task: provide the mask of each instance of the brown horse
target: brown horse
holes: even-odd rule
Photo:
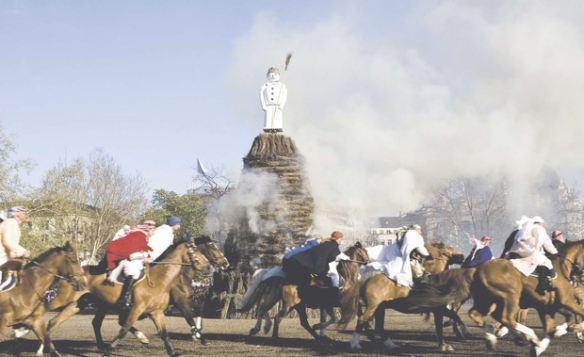
[[[471,289],[475,305],[469,310],[469,315],[479,326],[484,328],[487,341],[487,346],[491,349],[495,348],[497,340],[491,325],[485,323],[484,318],[491,311],[491,307],[495,304],[495,309],[490,315],[510,330],[516,337],[516,343],[526,338],[532,343],[531,355],[538,356],[548,347],[551,340],[556,334],[562,334],[563,326],[556,329],[553,318],[556,313],[564,309],[577,316],[584,319],[584,310],[574,298],[574,289],[570,281],[572,277],[580,281],[584,281],[584,275],[579,267],[584,266],[584,240],[568,244],[562,255],[555,256],[550,259],[557,273],[557,278],[554,283],[558,290],[554,292],[546,292],[542,295],[537,292],[538,278],[522,275],[513,265],[511,261],[498,259],[489,261],[478,266]],[[516,316],[521,308],[533,308],[537,310],[547,336],[540,341],[532,329],[516,321]],[[584,330],[584,323],[570,326],[575,332]]]
[[[71,244],[67,243],[62,247],[52,248],[27,264],[20,273],[20,281],[14,288],[0,293],[0,337],[5,327],[17,324],[23,324],[31,327],[41,342],[40,348],[37,352],[37,356],[42,356],[44,346],[48,347],[52,356],[60,356],[50,338],[43,316],[45,312],[44,303],[44,293],[58,278],[76,290],[83,290],[86,284],[85,277],[75,251]]]
[[[136,283],[133,292],[133,304],[125,319],[120,319],[121,331],[110,345],[111,349],[115,348],[119,342],[131,328],[134,322],[143,314],[147,314],[154,323],[165,345],[167,353],[172,356],[180,355],[171,347],[165,325],[164,312],[169,302],[171,288],[179,283],[182,277],[181,272],[184,266],[208,273],[211,265],[205,256],[193,245],[183,242],[179,242],[168,248],[152,265],[148,270],[146,278]],[[87,289],[81,294],[72,294],[65,302],[67,306],[49,322],[49,332],[53,330],[81,310],[78,301],[81,296],[87,293],[91,293],[91,297],[98,305],[98,311],[107,310],[115,304],[121,292],[121,284],[112,284],[107,281],[106,273],[91,266],[85,273],[88,283]],[[65,303],[62,300],[49,305],[53,307]],[[96,326],[94,322],[94,331],[97,339],[102,335],[96,331]],[[108,356],[108,350],[103,353]]]
[[[326,338],[325,330],[327,326],[335,322],[335,316],[332,308],[336,305],[331,301],[314,304],[309,298],[302,298],[297,285],[287,284],[286,279],[281,276],[275,276],[262,281],[256,289],[252,292],[250,297],[238,311],[243,312],[249,311],[253,306],[258,305],[258,321],[255,327],[250,331],[250,336],[260,331],[262,319],[267,317],[266,321],[269,321],[268,312],[278,301],[282,301],[280,312],[275,316],[272,338],[278,338],[280,320],[293,310],[297,311],[301,324],[318,342]],[[359,275],[359,266],[370,262],[366,251],[359,242],[349,248],[344,252],[350,260],[340,260],[337,269],[344,284],[340,290],[342,301],[345,291],[358,283]],[[311,327],[308,321],[306,309],[309,305],[315,308],[317,304],[321,311],[321,323]],[[332,322],[325,322],[327,312],[332,319]],[[270,325],[266,325],[264,332],[269,332]],[[314,331],[320,327],[320,336]]]
[[[463,325],[459,317],[445,306],[457,298],[456,293],[445,286],[437,288],[429,285],[424,285],[425,289],[413,290],[409,287],[396,285],[394,281],[381,273],[368,278],[361,286],[356,286],[353,291],[347,293],[347,298],[341,306],[341,319],[338,325],[345,326],[358,315],[360,298],[366,306],[365,312],[358,318],[357,326],[351,341],[351,349],[360,351],[359,335],[363,329],[368,329],[369,322],[375,313],[376,325],[376,332],[385,339],[384,344],[388,349],[400,347],[391,341],[384,330],[384,308],[391,308],[401,312],[408,313],[433,312],[435,318],[439,347],[444,351],[453,349],[443,341],[442,318],[445,315],[453,318]],[[446,270],[449,264],[461,264],[465,255],[439,242],[434,242],[425,245],[431,256],[424,265],[431,273],[435,274]],[[369,334],[370,338],[374,338],[373,334]]]
[[[192,293],[192,282],[197,274],[198,270],[194,269],[192,265],[184,265],[181,270],[181,274],[177,283],[172,285],[170,291],[170,296],[173,306],[177,307],[182,314],[190,328],[193,341],[200,340],[203,345],[207,344],[205,337],[201,334],[202,328],[202,321],[200,315],[202,312],[197,310],[197,323],[195,323],[193,316],[193,304],[190,296]],[[194,242],[198,251],[214,266],[223,270],[230,266],[227,260],[215,244],[210,237],[204,236],[196,238]],[[102,349],[105,347],[101,333],[101,327],[104,319],[110,307],[104,304],[100,305],[92,322],[98,346]],[[130,332],[136,336],[143,344],[150,343],[145,335],[134,327],[130,327]]]

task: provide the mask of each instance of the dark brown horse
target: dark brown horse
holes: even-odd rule
[[[210,268],[210,263],[204,255],[193,245],[183,242],[179,242],[170,247],[154,262],[145,279],[136,283],[133,292],[133,304],[125,319],[120,319],[121,331],[109,347],[113,349],[131,328],[134,322],[143,314],[147,314],[154,323],[165,345],[167,353],[172,356],[179,356],[170,343],[165,325],[164,312],[169,302],[171,288],[179,283],[183,267],[193,268],[200,271],[208,272]],[[121,284],[112,284],[107,281],[106,273],[95,269],[87,269],[85,273],[88,283],[87,289],[81,294],[73,294],[69,296],[69,300],[55,302],[51,307],[64,303],[68,306],[49,322],[49,332],[53,330],[81,310],[78,301],[81,296],[90,292],[92,298],[98,305],[98,310],[100,314],[112,307],[117,300],[121,292]],[[94,321],[94,331],[98,340],[101,336]],[[106,350],[104,354],[109,354]]]
[[[50,249],[26,265],[20,273],[20,281],[17,286],[0,294],[0,337],[5,327],[17,324],[23,324],[31,327],[41,342],[41,346],[37,352],[37,356],[42,356],[44,347],[47,346],[52,356],[60,356],[52,342],[48,333],[43,315],[46,311],[44,307],[44,293],[56,280],[60,280],[75,290],[83,290],[86,285],[86,280],[74,249],[68,242],[65,246]]]
[[[335,317],[333,312],[334,302],[322,302],[316,305],[307,298],[303,299],[298,286],[285,283],[286,279],[280,276],[275,276],[262,281],[244,305],[237,311],[242,312],[249,311],[253,306],[258,305],[258,322],[254,328],[250,331],[251,335],[257,333],[261,327],[261,321],[268,316],[268,312],[277,302],[281,300],[281,306],[280,311],[275,318],[272,337],[278,338],[280,320],[293,310],[297,311],[302,326],[318,341],[320,341],[326,338],[325,331],[326,327],[334,322]],[[357,284],[359,277],[359,266],[369,263],[369,258],[365,250],[358,241],[356,244],[350,247],[344,252],[350,259],[348,260],[341,260],[338,265],[337,269],[341,278],[344,282],[344,286],[340,289],[342,301],[346,290]],[[311,327],[308,321],[306,310],[310,303],[310,307],[317,307],[321,308],[321,323]],[[334,320],[331,322],[324,322],[326,317],[325,312]],[[266,334],[269,330],[269,326],[263,330]],[[320,328],[320,336],[315,330]]]
[[[383,328],[384,314],[384,308],[391,308],[401,312],[408,313],[433,312],[435,318],[439,347],[444,351],[453,349],[443,341],[442,318],[445,315],[455,319],[463,326],[462,322],[458,316],[445,306],[457,298],[456,291],[452,291],[447,285],[440,287],[425,285],[426,289],[413,290],[407,286],[400,286],[383,274],[378,274],[369,278],[360,286],[355,287],[353,291],[347,293],[347,298],[341,306],[341,318],[339,325],[344,326],[356,317],[359,311],[360,298],[367,307],[358,319],[356,329],[351,342],[351,349],[360,350],[359,335],[364,329],[368,329],[369,322],[375,313],[376,325],[376,332],[381,335],[384,340],[384,345],[389,349],[400,347],[392,342]],[[434,242],[430,244],[425,244],[431,256],[424,265],[430,273],[436,274],[447,269],[450,264],[461,264],[465,256],[453,248],[445,245],[440,242]],[[374,339],[374,335],[369,333],[370,337]]]
[[[479,326],[484,328],[488,346],[491,350],[496,347],[497,339],[491,325],[485,323],[484,317],[491,312],[491,307],[495,304],[495,308],[491,315],[517,337],[517,341],[527,338],[532,344],[531,355],[538,356],[548,347],[551,340],[558,331],[556,331],[553,316],[564,309],[577,316],[584,319],[584,310],[574,298],[574,289],[570,281],[573,276],[582,283],[584,276],[580,267],[584,266],[584,240],[568,244],[562,255],[550,258],[558,276],[554,281],[557,291],[540,294],[535,290],[539,282],[537,278],[521,274],[513,265],[511,261],[498,259],[489,261],[478,266],[471,289],[475,305],[469,310],[469,315]],[[546,336],[540,341],[532,329],[516,321],[516,316],[521,308],[533,308],[537,310],[543,325]],[[573,331],[580,331],[584,330],[584,323],[570,326]]]

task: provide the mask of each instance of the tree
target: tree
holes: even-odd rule
[[[192,193],[181,195],[171,191],[167,191],[162,189],[159,189],[154,192],[152,200],[152,207],[146,210],[142,216],[143,219],[153,219],[159,224],[166,223],[166,218],[170,216],[177,216],[181,218],[181,229],[174,235],[178,237],[186,236],[186,232],[192,232],[195,237],[206,233],[205,225],[207,212],[203,201],[199,195]]]
[[[61,162],[47,172],[41,187],[36,193],[37,200],[33,204],[36,213],[34,219],[39,229],[30,232],[29,239],[34,240],[35,250],[62,244],[66,240],[73,240],[77,245],[78,253],[91,263],[96,263],[101,257],[103,248],[111,239],[114,233],[126,224],[135,224],[139,216],[146,207],[147,201],[146,194],[147,188],[142,178],[138,175],[131,176],[124,174],[121,168],[111,156],[105,154],[102,149],[96,149],[90,155],[88,159],[76,158],[71,163]]]
[[[228,234],[232,227],[232,216],[224,217],[220,209],[221,205],[220,202],[222,198],[233,191],[233,187],[230,178],[225,174],[223,169],[216,170],[213,166],[209,171],[201,167],[197,167],[197,173],[192,180],[192,189],[190,193],[198,195],[202,200],[206,208],[207,215],[206,220],[207,231],[213,238],[217,240],[220,248],[224,248],[224,243]]]
[[[430,212],[427,216],[431,218],[426,230],[433,232],[433,238],[462,245],[469,236],[478,237],[485,235],[502,237],[509,233],[509,219],[506,208],[506,202],[507,188],[504,179],[477,177],[462,177],[449,182],[435,193],[431,205],[425,209]]]
[[[30,160],[26,159],[15,159],[16,153],[16,145],[5,135],[3,126],[0,122],[0,202],[12,202],[23,198],[25,193],[28,189],[28,187],[22,183],[20,176],[23,171],[28,172],[34,167],[34,163]]]

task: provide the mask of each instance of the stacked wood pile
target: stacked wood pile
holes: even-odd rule
[[[264,201],[254,209],[255,218],[259,220],[261,229],[251,229],[249,216],[244,216],[240,222],[234,222],[234,229],[229,233],[225,243],[225,254],[235,271],[215,273],[211,296],[205,308],[207,316],[226,318],[255,317],[256,311],[252,310],[243,316],[234,312],[237,304],[247,289],[255,267],[268,268],[280,265],[282,256],[286,248],[301,246],[307,240],[305,235],[312,224],[314,205],[305,173],[304,165],[305,161],[293,140],[289,137],[273,133],[262,133],[256,137],[247,156],[243,158],[244,164],[243,172],[266,173],[275,176],[275,186],[269,197],[263,197]]]
[[[287,136],[270,133],[262,133],[256,137],[248,154],[244,159],[244,170],[274,174],[277,178],[277,190],[257,211],[261,220],[277,223],[270,231],[259,232],[257,239],[257,253],[261,261],[261,267],[267,268],[279,265],[285,248],[302,245],[306,239],[305,234],[312,224],[314,205],[314,201],[310,193],[308,182],[305,173],[304,165],[305,161],[293,140]]]

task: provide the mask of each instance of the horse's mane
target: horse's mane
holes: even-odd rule
[[[55,247],[46,251],[34,259],[30,262],[26,264],[25,268],[27,268],[33,265],[36,265],[35,262],[38,264],[43,263],[48,257],[57,252],[60,252],[66,250],[62,247]]]
[[[344,255],[345,253],[348,257],[349,256],[355,252],[358,248],[359,249],[363,247],[358,247],[354,245],[351,245],[345,250]]]
[[[183,244],[186,242],[183,240],[180,241],[175,243],[167,248],[155,261],[157,262],[161,261],[165,259],[175,250],[182,244]]]
[[[440,250],[442,250],[446,248],[446,246],[443,242],[439,241],[433,241],[429,243],[428,242],[429,246],[430,246]]]

